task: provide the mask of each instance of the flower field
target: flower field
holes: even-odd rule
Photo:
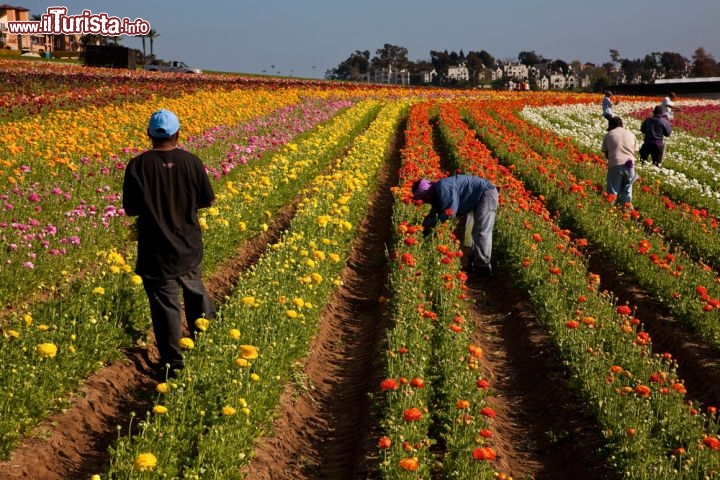
[[[720,478],[720,225],[720,151],[717,101],[681,99],[662,168],[639,164],[632,209],[618,209],[604,192],[605,160],[599,152],[605,129],[597,94],[461,91],[212,75],[191,76],[107,70],[37,62],[0,61],[0,236],[3,240],[0,267],[0,478],[85,479],[272,479],[276,478],[471,479],[572,478],[693,479]],[[158,379],[152,373],[156,355],[142,279],[133,273],[136,248],[132,223],[122,210],[122,177],[128,160],[148,147],[145,121],[158,107],[176,111],[181,122],[181,145],[203,159],[218,199],[199,213],[205,242],[204,277],[219,314],[211,321],[192,318],[202,333],[182,340],[187,367],[174,379]],[[493,278],[469,276],[461,270],[467,249],[463,222],[453,219],[425,238],[420,225],[428,207],[412,200],[410,185],[419,177],[437,179],[459,171],[486,177],[501,189],[493,242]],[[640,141],[639,124],[658,99],[625,97],[616,108]]]

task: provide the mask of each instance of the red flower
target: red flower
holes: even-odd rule
[[[703,443],[708,447],[714,450],[720,450],[720,439],[719,439],[715,437],[706,437],[703,439]]]
[[[405,245],[412,246],[416,245],[418,244],[418,240],[414,237],[406,237],[404,240]]]
[[[421,389],[425,387],[424,380],[421,378],[416,377],[411,379],[410,384],[412,387]]]
[[[493,436],[493,432],[491,430],[487,429],[482,429],[478,434],[484,438],[490,438]]]
[[[381,449],[387,449],[391,447],[391,439],[386,436],[382,436],[378,441],[378,447]]]
[[[490,418],[494,418],[496,415],[496,413],[492,408],[488,407],[483,407],[480,412],[483,415]]]
[[[566,328],[573,329],[577,329],[579,326],[579,322],[574,320],[570,320],[565,323]]]
[[[707,294],[707,288],[703,286],[696,286],[695,289],[696,293],[701,296],[706,296]]]
[[[490,386],[490,384],[488,380],[484,379],[478,379],[476,385],[478,389],[485,390],[489,388]]]
[[[488,447],[478,447],[473,450],[473,458],[479,461],[493,461],[496,459],[496,455],[492,448]]]
[[[403,414],[403,419],[408,422],[417,421],[421,419],[422,419],[423,415],[420,409],[416,408],[417,407],[412,407],[412,408],[405,410]]]
[[[629,306],[625,305],[621,305],[616,308],[616,312],[620,315],[630,315],[630,314],[632,311]]]
[[[398,384],[396,380],[392,379],[384,379],[380,384],[380,386],[381,390],[385,391],[390,390],[394,390],[398,388]]]

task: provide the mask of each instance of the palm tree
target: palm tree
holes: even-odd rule
[[[149,38],[150,44],[150,57],[154,57],[153,49],[154,41],[158,36],[159,38],[159,34],[156,30],[152,29],[148,32],[147,37]]]
[[[146,41],[147,35],[140,35],[142,41],[142,45],[143,57],[146,57]]]

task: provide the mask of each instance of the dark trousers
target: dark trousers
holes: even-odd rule
[[[650,157],[654,165],[659,166],[661,165],[664,155],[664,149],[665,151],[664,143],[655,141],[645,141],[642,145],[639,151],[640,155],[640,159],[644,162]]]
[[[159,280],[155,279],[143,278],[144,287],[149,301],[153,328],[160,357],[160,365],[164,367],[168,363],[172,369],[183,368],[183,357],[179,342],[182,337],[180,290],[182,291],[186,320],[190,331],[193,335],[198,331],[194,324],[196,319],[204,317],[209,319],[214,318],[215,314],[214,306],[205,289],[202,280],[202,266],[198,266],[186,274],[173,278]]]

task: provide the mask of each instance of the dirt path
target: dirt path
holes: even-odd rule
[[[515,479],[567,479],[590,478],[597,480],[618,478],[604,461],[602,452],[603,438],[597,424],[582,408],[583,402],[567,385],[566,373],[557,361],[547,333],[538,325],[526,296],[512,286],[501,272],[490,279],[470,277],[468,281],[469,292],[478,300],[470,312],[478,328],[475,340],[484,350],[482,365],[496,394],[488,398],[488,404],[498,412],[492,426],[495,434],[499,470],[512,475]]]
[[[297,391],[297,385],[289,385],[283,395],[279,417],[275,424],[273,437],[262,439],[257,444],[254,457],[247,470],[247,480],[291,479],[295,480],[326,479],[349,480],[369,477],[374,463],[366,460],[372,455],[377,424],[373,418],[369,393],[377,390],[382,375],[381,367],[376,360],[381,358],[381,342],[385,335],[386,319],[384,305],[377,300],[386,293],[387,275],[386,249],[391,241],[393,199],[389,188],[397,184],[397,172],[399,165],[398,141],[397,137],[380,174],[378,190],[372,198],[368,216],[362,224],[349,261],[342,274],[343,284],[336,292],[322,314],[318,331],[303,369],[305,391]]]

